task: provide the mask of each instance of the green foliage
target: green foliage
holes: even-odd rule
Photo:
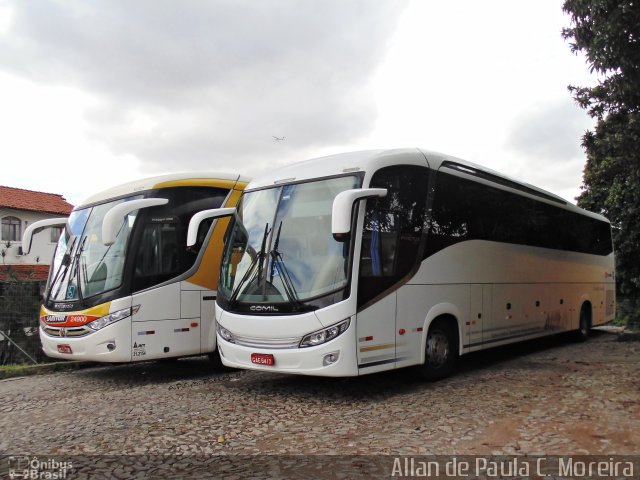
[[[589,110],[589,114],[599,119],[611,112],[624,111],[637,113],[640,105],[640,43],[640,4],[634,0],[566,0],[562,9],[571,16],[572,27],[563,30],[563,37],[569,40],[573,52],[581,52],[585,54],[593,72],[605,76],[596,87],[569,87],[579,104],[584,108]]]
[[[640,300],[636,297],[629,298],[619,297],[616,300],[616,318],[614,322],[615,325],[626,326],[628,330],[637,332],[640,331],[640,317],[638,313],[640,310]]]
[[[582,191],[577,203],[582,207],[603,214],[611,220],[616,251],[618,291],[625,296],[640,297],[640,82],[640,3],[636,0],[566,0],[562,9],[571,16],[571,28],[563,29],[563,37],[569,40],[572,51],[585,54],[593,72],[598,73],[600,80],[594,87],[569,87],[577,103],[598,121],[595,130],[586,132],[582,144],[586,151],[587,161],[584,172]]]

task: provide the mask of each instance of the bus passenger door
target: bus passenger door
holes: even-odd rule
[[[383,197],[372,198],[367,200],[363,225],[358,284],[358,352],[359,370],[361,374],[394,368],[402,361],[411,362],[409,352],[412,348],[405,334],[410,331],[415,339],[420,332],[412,330],[423,326],[408,323],[408,319],[423,318],[425,311],[418,311],[414,298],[406,293],[415,289],[405,284],[419,267],[421,241],[425,223],[426,200],[429,172],[423,156],[419,160],[423,165],[395,165],[379,169],[372,177],[370,187],[387,189],[387,194]],[[404,308],[402,316],[398,315],[398,308]],[[398,319],[404,323],[398,326]]]
[[[396,340],[395,336],[396,314],[396,292],[393,292],[372,305],[357,313],[356,321],[357,329],[357,354],[359,374],[366,374],[390,369],[395,367],[396,357]]]

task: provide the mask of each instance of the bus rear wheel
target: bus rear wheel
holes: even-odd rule
[[[574,333],[574,337],[576,341],[583,342],[587,340],[590,335],[591,321],[590,308],[588,304],[584,304],[581,309],[580,313],[579,322],[579,328]]]
[[[422,377],[427,380],[432,381],[440,379],[449,375],[453,370],[458,353],[458,348],[457,335],[451,322],[438,321],[431,326],[428,333],[425,348],[425,362],[420,368]]]

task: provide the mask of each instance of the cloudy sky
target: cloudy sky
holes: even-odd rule
[[[565,87],[594,83],[583,58],[573,55],[559,33],[570,21],[562,13],[560,0],[459,0],[453,3],[431,0],[101,0],[0,0],[0,184],[63,194],[73,204],[97,191],[142,176],[189,170],[234,171],[254,176],[276,166],[330,153],[371,148],[418,146],[455,155],[506,173],[572,200],[579,192],[585,158],[579,138],[593,123],[574,103]]]

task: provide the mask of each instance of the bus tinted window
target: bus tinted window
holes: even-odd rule
[[[436,189],[429,234],[425,256],[431,255],[446,247],[465,240],[485,240],[602,255],[607,255],[612,252],[610,228],[608,223],[536,200],[445,173],[439,172],[437,176]]]
[[[370,187],[375,188],[385,188],[389,191],[385,197],[367,200],[367,207],[365,215],[360,265],[360,275],[358,301],[361,306],[395,284],[410,272],[416,264],[422,234],[425,224],[425,214],[428,179],[428,171],[425,167],[401,165],[381,169],[373,175]]]
[[[169,199],[168,204],[141,210],[138,226],[133,281],[133,291],[139,291],[171,279],[185,272],[194,264],[212,221],[208,220],[201,223],[198,232],[198,239],[196,245],[190,248],[186,248],[186,238],[189,221],[194,214],[202,210],[220,207],[228,193],[226,189],[203,187],[177,187],[158,190],[156,196]]]

